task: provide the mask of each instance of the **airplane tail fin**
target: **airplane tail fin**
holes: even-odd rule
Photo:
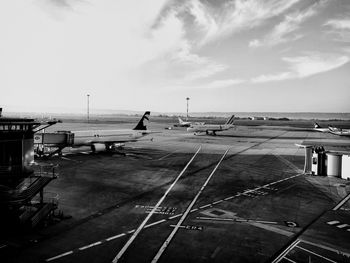
[[[315,122],[314,124],[314,128],[321,128],[319,124]]]
[[[233,124],[233,123],[235,116],[236,115],[232,115],[227,121],[225,124],[227,125],[232,124]]]
[[[147,128],[144,122],[144,120],[145,120],[149,121],[150,111],[146,111],[138,123],[133,130],[147,130]]]
[[[183,124],[183,120],[179,117],[178,116],[179,123],[182,124]]]

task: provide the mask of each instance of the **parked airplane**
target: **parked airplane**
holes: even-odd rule
[[[329,126],[328,129],[330,133],[335,135],[342,136],[350,137],[350,129],[344,129],[331,126]]]
[[[322,128],[319,124],[315,122],[314,125],[314,129],[315,131],[324,132],[329,132],[329,129],[327,128]]]
[[[179,122],[178,124],[174,124],[175,127],[189,127],[191,126],[191,122],[187,121],[183,121],[179,116],[178,118]]]
[[[230,129],[234,127],[233,123],[234,119],[234,115],[232,115],[225,124],[221,125],[211,124],[198,124],[192,125],[188,128],[187,129],[188,132],[194,132],[195,135],[197,135],[203,132],[206,132],[207,135],[212,134],[212,135],[216,135],[216,132]]]
[[[48,134],[44,133],[40,134],[36,134],[35,143],[38,144],[39,156],[44,152],[40,152],[40,148],[44,148],[44,146],[58,148],[56,151],[50,153],[49,155],[61,152],[64,147],[73,147],[90,146],[93,152],[106,151],[112,150],[124,145],[127,142],[134,142],[145,136],[156,132],[150,132],[147,128],[145,121],[149,121],[150,111],[146,111],[138,123],[133,129],[111,130],[90,130],[82,131],[60,132],[52,133]],[[48,141],[55,141],[55,143],[51,143]]]
[[[323,128],[319,125],[316,123],[314,123],[314,130],[322,132],[330,133],[335,135],[342,136],[350,137],[350,129],[343,129],[331,126],[331,125],[327,128]]]

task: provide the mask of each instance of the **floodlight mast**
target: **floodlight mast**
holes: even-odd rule
[[[89,124],[89,99],[90,95],[88,93],[87,95],[87,121]]]
[[[188,97],[186,98],[187,102],[187,114],[186,121],[188,121],[188,114],[189,102],[190,98]]]

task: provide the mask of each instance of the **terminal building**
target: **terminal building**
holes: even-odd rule
[[[34,134],[40,130],[56,123],[52,122],[43,123],[37,122],[33,119],[15,118],[5,118],[0,116],[0,193],[1,227],[10,231],[11,227],[18,229],[35,227],[57,209],[58,199],[54,193],[49,193],[45,191],[46,186],[53,180],[57,178],[56,167],[52,165],[39,165],[34,162]]]

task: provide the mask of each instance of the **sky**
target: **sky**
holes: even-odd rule
[[[186,112],[186,98],[189,97],[189,111],[197,112],[350,112],[350,0],[150,0],[146,1],[132,0],[12,0],[0,2],[0,107],[10,111],[80,112],[85,110],[89,93],[91,111],[102,109],[172,112]]]

